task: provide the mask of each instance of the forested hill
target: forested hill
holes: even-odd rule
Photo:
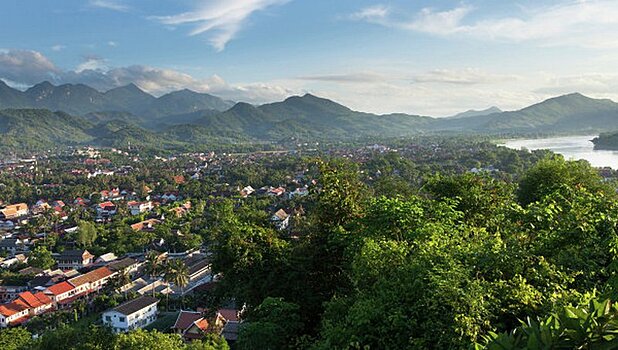
[[[618,130],[618,104],[608,100],[593,99],[576,93],[553,98],[517,111],[503,112],[496,108],[480,111],[469,111],[451,118],[435,118],[404,114],[380,115],[355,111],[336,102],[309,94],[290,97],[283,101],[256,106],[242,102],[234,104],[211,95],[185,90],[173,92],[157,98],[145,92],[133,84],[103,92],[98,91],[85,85],[67,85],[55,86],[47,82],[40,83],[23,92],[12,88],[0,81],[0,108],[6,108],[0,114],[6,125],[0,126],[0,149],[17,146],[32,149],[56,146],[87,144],[119,147],[128,144],[158,148],[197,147],[212,144],[243,142],[267,142],[297,139],[338,141],[355,139],[361,137],[401,137],[429,133],[522,134],[531,133],[576,133]],[[114,131],[103,135],[98,131],[108,130],[111,125]]]

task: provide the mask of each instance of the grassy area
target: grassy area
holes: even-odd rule
[[[156,321],[144,328],[147,330],[151,330],[155,329],[162,332],[166,332],[170,330],[170,329],[174,324],[178,316],[178,312],[162,312]]]

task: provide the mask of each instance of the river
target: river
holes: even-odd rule
[[[618,169],[618,151],[598,150],[594,150],[592,140],[596,135],[578,136],[556,137],[533,139],[516,139],[504,141],[500,144],[509,148],[516,149],[525,148],[531,150],[544,149],[548,149],[554,152],[562,155],[567,159],[577,160],[582,159],[587,160],[592,166],[599,167],[610,167],[614,169]]]

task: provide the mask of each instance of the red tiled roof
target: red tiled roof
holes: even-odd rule
[[[20,312],[28,309],[28,307],[23,303],[12,302],[7,304],[0,305],[0,312],[3,316],[8,317]]]
[[[25,292],[23,292],[18,295],[18,300],[21,300],[26,303],[29,307],[34,308],[40,307],[44,304],[40,302],[35,295],[28,291]]]
[[[234,309],[218,309],[218,314],[227,321],[237,321],[239,320],[238,315],[238,311]]]
[[[42,292],[38,292],[35,294],[34,295],[37,299],[42,305],[51,304],[52,302],[52,300],[46,295]]]
[[[103,202],[99,204],[99,207],[103,209],[110,207],[115,207],[115,206],[112,202],[108,201],[104,202]]]
[[[47,289],[54,295],[57,296],[67,292],[74,289],[75,287],[69,283],[65,281],[64,282],[58,283],[51,286]]]
[[[186,311],[181,311],[178,316],[176,321],[173,327],[171,328],[177,329],[184,330],[188,328],[196,321],[202,318],[203,318],[202,314],[198,312]]]

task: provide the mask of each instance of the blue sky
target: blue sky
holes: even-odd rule
[[[258,103],[280,100],[290,95],[308,92],[336,100],[358,110],[383,113],[402,112],[441,116],[472,108],[478,109],[496,105],[504,109],[516,109],[555,95],[576,91],[595,97],[618,99],[618,0],[515,1],[481,0],[457,1],[361,0],[21,0],[1,3],[0,78],[22,89],[44,79],[57,83],[85,83],[104,90],[131,82],[156,95],[182,88],[211,93],[229,99]]]

